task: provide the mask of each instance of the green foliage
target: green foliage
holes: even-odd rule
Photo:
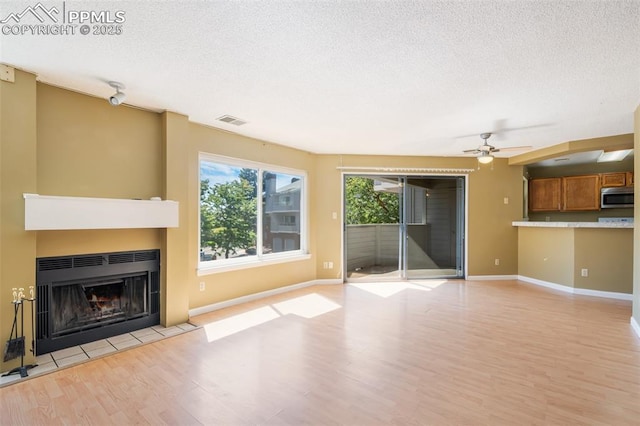
[[[257,170],[248,168],[242,168],[239,174],[239,178],[246,181],[253,188],[252,195],[255,198],[257,195],[257,187],[258,189],[257,180]]]
[[[201,181],[201,248],[210,247],[216,255],[223,255],[228,258],[240,249],[247,249],[256,245],[256,230],[257,212],[256,185],[245,178],[241,177],[236,180],[223,183],[217,183],[211,186],[208,180]],[[248,173],[244,177],[251,177]]]
[[[373,179],[362,177],[347,177],[345,184],[346,214],[346,225],[363,224],[391,224],[399,222],[399,198],[397,194],[388,192],[374,191]]]

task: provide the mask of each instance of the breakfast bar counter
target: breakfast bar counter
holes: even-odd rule
[[[557,288],[569,292],[627,299],[631,300],[633,289],[633,222],[554,222],[516,221],[511,224],[518,228],[518,274],[522,280]]]
[[[556,222],[534,221],[515,221],[511,223],[513,226],[522,227],[547,228],[634,228],[634,222]]]

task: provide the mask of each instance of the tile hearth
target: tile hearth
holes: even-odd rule
[[[26,379],[64,367],[86,361],[135,346],[172,336],[196,329],[198,327],[189,323],[184,323],[176,326],[166,328],[159,325],[123,334],[77,346],[71,347],[42,355],[36,357],[36,367],[28,370],[29,375]],[[8,376],[0,377],[0,386],[19,381],[21,378],[19,374],[15,374]]]

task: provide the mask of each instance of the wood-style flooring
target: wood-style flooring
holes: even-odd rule
[[[640,425],[640,340],[630,328],[631,302],[570,295],[514,281],[449,281],[316,286],[191,318],[202,328],[0,388],[0,425],[66,424],[275,425],[476,425],[573,424],[598,425]]]

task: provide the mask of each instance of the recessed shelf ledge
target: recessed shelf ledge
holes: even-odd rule
[[[54,196],[24,193],[25,205],[25,230],[69,230],[92,229],[121,229],[144,228],[174,228],[179,226],[179,205],[178,201],[98,198]]]

